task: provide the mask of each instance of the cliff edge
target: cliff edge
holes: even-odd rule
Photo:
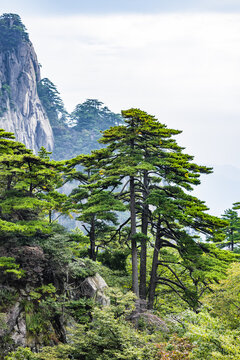
[[[51,151],[53,148],[53,136],[52,129],[47,116],[40,101],[37,90],[37,85],[40,80],[40,68],[35,51],[30,41],[24,25],[23,25],[19,16],[14,14],[5,14],[0,17],[0,127],[15,134],[16,140],[24,143],[28,148],[33,149],[36,153],[42,146]]]

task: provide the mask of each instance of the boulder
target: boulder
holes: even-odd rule
[[[93,276],[87,278],[82,282],[80,286],[80,290],[83,297],[84,296],[94,298],[97,302],[104,306],[110,305],[110,301],[109,297],[106,296],[104,292],[107,287],[107,285],[104,279],[97,273]]]

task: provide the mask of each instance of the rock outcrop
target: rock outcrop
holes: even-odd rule
[[[12,46],[3,45],[4,39],[0,37],[0,127],[15,134],[16,140],[24,143],[28,148],[33,149],[35,153],[43,146],[48,150],[53,150],[53,135],[51,126],[38,96],[37,89],[37,84],[40,80],[40,69],[36,54],[31,43],[26,37],[22,37]],[[9,16],[8,22],[4,22],[4,29],[8,29],[12,38],[11,29],[19,25],[14,22],[14,17]]]
[[[80,287],[82,296],[90,297],[94,299],[99,303],[104,306],[106,306],[110,305],[110,298],[104,294],[106,293],[104,292],[107,287],[107,285],[104,279],[97,273],[96,272],[95,276],[92,276],[85,279],[82,283]]]
[[[83,260],[74,261],[74,269],[70,264],[58,265],[51,255],[44,253],[43,249],[39,246],[33,246],[26,245],[14,247],[0,246],[0,255],[7,258],[14,258],[16,262],[24,272],[23,276],[19,278],[13,274],[1,269],[0,274],[0,360],[4,359],[4,356],[19,346],[27,346],[36,351],[43,346],[48,345],[55,345],[61,342],[66,342],[67,336],[66,328],[74,328],[76,322],[70,309],[72,305],[76,311],[81,310],[81,299],[86,298],[92,298],[97,302],[103,305],[109,305],[110,299],[105,295],[104,290],[108,287],[103,278],[97,273],[93,273],[92,276],[86,276],[88,268]]]

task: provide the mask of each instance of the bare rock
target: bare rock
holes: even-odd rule
[[[27,344],[27,335],[26,322],[24,317],[24,313],[21,313],[21,314],[17,319],[16,323],[13,329],[11,336],[11,338],[14,342],[16,346],[26,346]]]
[[[0,101],[0,127],[15,134],[16,140],[25,144],[27,148],[33,149],[36,154],[42,146],[49,150],[53,150],[53,135],[51,126],[37,93],[37,84],[40,80],[40,69],[36,54],[30,41],[21,41],[15,49],[0,52],[0,92],[1,96]]]
[[[28,288],[34,285],[34,287],[42,285],[45,269],[48,265],[47,261],[43,252],[42,248],[38,246],[21,246],[8,249],[0,246],[0,252],[1,256],[10,257],[15,258],[17,264],[19,264],[21,269],[23,269],[25,273],[23,277],[17,280],[18,287],[19,289],[23,288],[27,292]],[[11,279],[10,281],[8,277],[7,282],[11,284]],[[1,282],[3,285],[3,278]],[[14,282],[14,278],[12,281]]]
[[[110,298],[105,295],[104,291],[107,287],[107,285],[104,279],[97,273],[96,272],[95,276],[89,277],[84,280],[80,285],[80,289],[82,296],[90,297],[93,298],[102,305],[106,306],[111,304],[110,303]]]
[[[159,330],[164,332],[168,332],[168,328],[165,322],[160,318],[158,316],[147,310],[147,304],[146,300],[141,299],[137,299],[135,303],[135,310],[128,316],[128,320],[130,320],[138,329],[140,322],[144,322],[145,326],[148,328]]]

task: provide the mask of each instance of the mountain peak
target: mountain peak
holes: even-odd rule
[[[40,75],[40,69],[37,57],[25,27],[22,23],[21,18],[16,14],[3,14],[0,18],[0,127],[15,134],[16,140],[24,143],[27,147],[32,149],[36,152],[43,146],[52,151],[53,145],[53,136],[51,127],[47,116],[38,96],[37,87],[37,83],[41,80]]]

